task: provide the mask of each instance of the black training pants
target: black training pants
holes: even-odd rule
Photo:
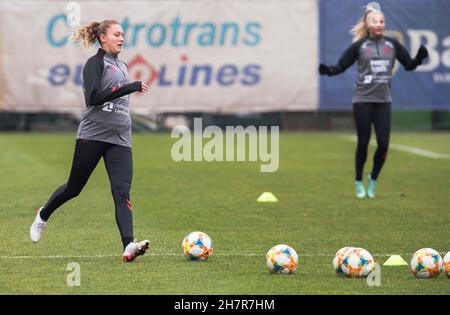
[[[120,231],[124,247],[133,240],[133,229],[130,197],[130,193],[132,178],[132,153],[131,148],[99,141],[77,139],[72,165],[68,181],[57,189],[50,198],[40,213],[42,219],[47,220],[56,209],[69,200],[79,195],[99,161],[103,157],[108,175],[115,206],[115,215],[117,224]]]
[[[355,166],[356,180],[361,181],[363,177],[363,170],[366,160],[368,147],[371,135],[371,126],[374,125],[377,143],[377,149],[374,155],[373,162],[373,166],[371,174],[372,179],[376,180],[387,157],[389,143],[391,120],[391,103],[353,103],[353,111],[357,134],[357,145],[355,157]]]

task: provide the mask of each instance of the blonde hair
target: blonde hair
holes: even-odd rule
[[[353,42],[355,42],[368,36],[369,36],[369,30],[367,22],[367,19],[370,13],[378,13],[383,14],[381,11],[377,10],[372,7],[368,6],[364,14],[360,19],[357,24],[354,25],[350,31],[350,32],[353,36]]]
[[[100,37],[101,33],[106,35],[107,30],[111,25],[116,24],[120,24],[114,20],[105,20],[101,22],[95,21],[85,25],[81,26],[74,31],[70,38],[71,40],[76,41],[80,40],[82,47],[87,48],[94,44],[96,39],[101,46]]]

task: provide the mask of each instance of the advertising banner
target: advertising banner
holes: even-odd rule
[[[124,50],[118,57],[127,63],[131,81],[140,80],[150,85],[150,93],[141,95],[137,92],[131,96],[131,110],[140,113],[177,112],[250,112],[292,110],[316,110],[318,103],[318,11],[317,2],[313,0],[217,1],[181,1],[174,1],[4,1],[0,2],[1,13],[0,30],[1,52],[0,71],[2,79],[0,105],[1,110],[26,111],[79,112],[85,108],[82,90],[83,66],[87,59],[96,53],[98,45],[85,50],[68,40],[79,12],[79,24],[108,19],[115,19],[122,25],[125,39]]]
[[[413,72],[406,72],[397,60],[392,81],[393,109],[450,109],[450,0],[383,0],[378,2],[385,17],[385,35],[396,38],[405,47],[413,58],[421,44],[425,44],[429,52],[429,58]],[[351,0],[319,0],[320,22],[320,62],[330,65],[336,64],[345,49],[351,45],[352,39],[349,31],[363,15],[365,7],[369,1]],[[356,63],[344,73],[336,77],[321,76],[320,81],[320,109],[331,110],[350,110],[356,75]]]

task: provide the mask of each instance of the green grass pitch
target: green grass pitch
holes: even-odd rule
[[[113,203],[103,161],[97,168],[80,196],[70,201],[54,213],[40,242],[33,245],[29,239],[29,227],[34,218],[34,209],[42,205],[56,188],[67,180],[74,149],[74,134],[0,134],[0,193],[0,294],[307,294],[450,294],[450,281],[442,274],[436,278],[423,280],[415,279],[407,266],[381,268],[381,286],[368,286],[365,280],[342,278],[335,275],[331,263],[336,250],[345,246],[360,246],[370,251],[380,265],[392,254],[399,254],[409,263],[412,253],[419,248],[432,247],[444,255],[450,248],[450,160],[428,158],[392,149],[380,177],[377,199],[357,200],[354,196],[354,172],[353,167],[355,143],[346,139],[354,134],[332,133],[281,133],[280,138],[280,167],[276,173],[260,173],[260,162],[173,162],[169,154],[174,141],[168,133],[156,134],[135,134],[133,151],[134,169],[132,192],[135,237],[151,239],[152,244],[150,253],[129,264],[121,262],[122,247],[115,221]],[[265,254],[273,246],[282,243],[290,244],[299,253],[299,269],[292,275],[270,275],[265,266]],[[450,155],[450,133],[393,133],[390,142]],[[189,262],[181,256],[181,241],[187,233],[196,230],[207,232],[215,242],[214,253],[207,262]],[[66,286],[69,262],[77,262],[81,268],[81,286]],[[278,203],[257,204],[256,198],[264,191],[272,191],[279,199]],[[366,177],[372,165],[373,146],[371,145],[365,171]]]

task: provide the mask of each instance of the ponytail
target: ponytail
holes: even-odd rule
[[[94,21],[89,24],[84,25],[76,29],[73,33],[70,38],[71,40],[76,41],[80,40],[82,47],[87,48],[94,44],[97,40],[101,45],[100,40],[100,35],[105,34],[106,36],[106,31],[111,25],[116,24],[120,24],[114,20],[105,20],[101,22]]]
[[[91,22],[90,24],[82,26],[76,29],[75,31],[70,38],[71,40],[75,41],[79,40],[81,41],[81,45],[83,48],[87,48],[94,44],[97,39],[98,35],[98,31],[100,24],[99,22]]]

